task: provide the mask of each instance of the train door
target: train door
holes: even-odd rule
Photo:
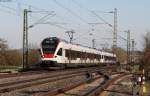
[[[61,48],[60,47],[57,53],[57,62],[60,63],[64,63],[64,59],[63,56],[64,58],[63,53],[63,49]]]

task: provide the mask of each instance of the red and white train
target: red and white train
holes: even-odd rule
[[[87,47],[76,44],[72,44],[66,41],[56,37],[48,37],[50,38],[46,38],[41,42],[40,51],[41,55],[41,59],[42,63],[41,66],[74,66],[87,66],[103,64],[112,64],[116,63],[116,55],[111,53],[105,52],[95,49],[94,49]]]

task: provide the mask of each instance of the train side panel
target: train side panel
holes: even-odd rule
[[[116,59],[116,55],[112,54],[113,53],[103,52],[99,50],[94,49],[82,46],[81,45],[71,44],[67,42],[60,41],[59,39],[55,38],[54,37],[54,41],[50,41],[49,39],[52,39],[50,38],[49,37],[47,41],[46,38],[44,43],[44,40],[43,39],[44,44],[43,42],[41,45],[41,58],[42,56],[41,60],[45,62],[50,62],[49,65],[52,61],[53,62],[60,64],[64,64],[77,65],[75,64],[85,65],[85,66],[89,64],[101,64],[112,63],[112,64],[116,62],[115,57]]]

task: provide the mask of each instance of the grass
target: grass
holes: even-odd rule
[[[5,66],[7,67],[0,66],[0,72],[16,72],[22,67],[14,66]]]

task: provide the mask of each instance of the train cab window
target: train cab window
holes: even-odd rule
[[[62,49],[61,47],[57,53],[57,55],[62,56]]]
[[[56,48],[58,44],[58,39],[56,38],[47,38],[43,40],[41,44],[42,44],[42,49],[44,54],[54,54],[56,50]]]

